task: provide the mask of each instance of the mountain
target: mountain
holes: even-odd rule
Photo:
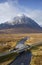
[[[39,26],[42,27],[42,25]]]
[[[32,32],[36,33],[39,32],[37,33],[42,32],[42,28],[33,20],[25,15],[20,15],[22,16],[18,16],[14,17],[11,21],[8,21],[4,23],[0,24],[0,33],[9,33],[10,30],[10,33],[32,33]],[[8,32],[5,31],[9,30],[8,31]]]

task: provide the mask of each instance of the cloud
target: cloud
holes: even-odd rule
[[[35,20],[38,24],[42,25],[42,10],[30,10],[29,13],[28,12],[26,12],[27,15],[28,16],[28,14],[29,14],[29,17],[31,17],[33,20]],[[28,14],[27,13],[28,13]]]
[[[12,15],[12,12],[10,7],[8,3],[9,2],[4,2],[6,3],[1,3],[0,6],[0,23],[3,22],[4,22],[10,19]]]
[[[18,11],[17,7],[14,6],[14,9],[11,5],[11,4],[8,3],[10,2],[6,2],[4,3],[0,3],[0,23],[3,22],[4,22],[11,19],[12,17],[17,16],[15,15],[19,12]]]
[[[11,19],[17,15],[22,14],[24,14],[30,17],[36,21],[38,22],[36,23],[42,24],[42,10],[33,10],[25,7],[21,5],[20,6],[18,1],[20,0],[8,0],[7,2],[1,3],[0,4],[0,23],[5,22]]]

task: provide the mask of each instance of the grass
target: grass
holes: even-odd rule
[[[37,45],[39,46],[35,46],[35,47],[31,49],[32,55],[32,57],[30,65],[42,65],[42,45]]]
[[[35,56],[36,55],[32,56],[32,59],[30,65],[42,65],[42,55],[37,55]]]
[[[19,55],[17,53],[13,53],[5,56],[0,57],[0,65],[6,65],[13,61],[14,59],[15,61],[15,58]]]

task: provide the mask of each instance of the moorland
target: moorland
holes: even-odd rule
[[[26,45],[30,45],[40,43],[42,43],[42,33],[31,33],[33,34],[29,33],[27,34],[0,34],[0,54],[4,52],[8,52],[15,48],[16,45],[18,41],[19,41],[23,38],[25,37],[29,37],[29,39],[27,39],[25,43]],[[42,65],[42,44],[38,46],[35,46],[35,47],[31,49],[32,55],[31,63],[29,64],[34,65]],[[14,59],[15,59],[18,54],[14,54],[14,53],[10,55],[7,56],[9,57],[0,58],[0,60],[3,59],[3,61],[0,61],[0,65],[6,65],[12,61]]]

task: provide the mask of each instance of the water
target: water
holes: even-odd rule
[[[21,53],[20,54],[15,60],[12,60],[14,61],[9,64],[10,65],[30,65],[31,57],[32,55],[30,51],[26,51],[25,53],[25,51]]]

